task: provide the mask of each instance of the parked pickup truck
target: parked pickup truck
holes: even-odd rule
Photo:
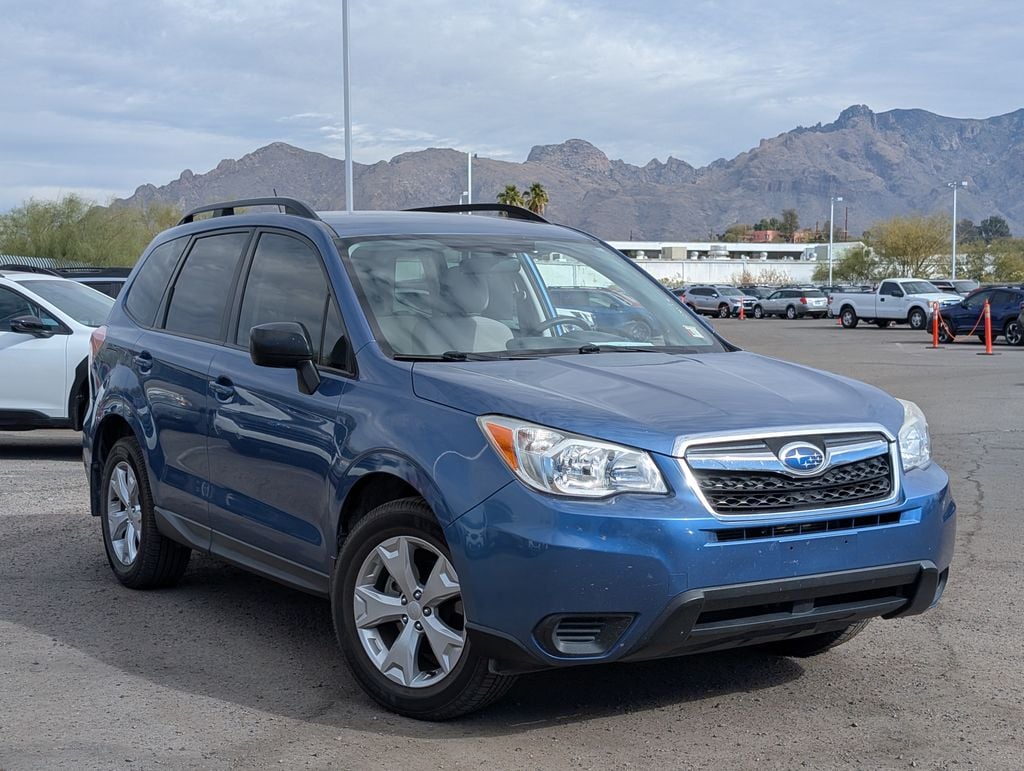
[[[838,315],[844,328],[855,328],[861,320],[884,328],[893,323],[908,323],[913,330],[925,329],[933,301],[943,306],[957,304],[957,297],[941,291],[926,280],[910,278],[898,278],[883,280],[874,293],[849,292],[832,293],[829,298],[829,307],[833,317]]]

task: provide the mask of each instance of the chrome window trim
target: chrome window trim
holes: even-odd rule
[[[690,490],[712,517],[723,522],[768,522],[788,520],[797,522],[816,517],[836,515],[854,511],[869,511],[876,508],[892,507],[902,496],[902,469],[896,436],[881,424],[864,423],[839,425],[806,425],[772,429],[761,431],[747,430],[694,434],[677,438],[673,448],[673,456]],[[773,438],[819,436],[862,433],[879,433],[886,437],[893,482],[892,494],[884,499],[850,505],[758,514],[721,514],[715,511],[704,494],[685,457],[687,450],[701,446],[741,441],[755,441]],[[847,450],[846,446],[832,449],[833,452]],[[856,449],[867,443],[858,443],[849,447]],[[767,468],[750,470],[773,471]]]

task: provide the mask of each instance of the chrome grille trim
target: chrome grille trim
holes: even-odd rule
[[[901,496],[901,469],[895,436],[881,424],[823,425],[796,426],[755,432],[743,431],[696,435],[678,438],[673,454],[692,492],[710,514],[724,521],[752,520],[763,521],[828,514],[832,515],[893,505]],[[768,446],[767,440],[807,439],[812,437],[819,440],[833,461],[821,473],[825,473],[847,464],[886,455],[890,469],[889,495],[877,499],[856,501],[849,504],[814,506],[759,512],[755,510],[732,512],[717,512],[702,488],[689,462],[694,459],[702,472],[711,471],[767,473],[780,473],[781,464]],[[723,468],[714,464],[726,461],[748,464],[746,468],[727,465]],[[769,462],[769,454],[778,466]],[[836,458],[845,458],[845,462],[837,462]],[[795,479],[794,475],[786,474],[788,478]]]

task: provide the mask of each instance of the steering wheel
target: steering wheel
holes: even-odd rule
[[[563,325],[575,326],[585,330],[593,330],[592,325],[577,317],[567,316],[557,316],[541,322],[529,330],[529,335],[539,334],[554,326]]]

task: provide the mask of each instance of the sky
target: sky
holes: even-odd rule
[[[951,117],[984,118],[1024,108],[1019,82],[1024,69],[1024,15],[1011,0],[930,0],[701,0],[613,2],[609,0],[349,0],[353,160],[366,164],[429,147],[451,147],[502,160],[523,162],[534,145],[585,138],[613,158],[640,165],[672,156],[697,166],[738,155],[767,138],[797,127],[832,122],[847,105],[865,104],[876,112],[915,107]],[[43,2],[0,1],[0,212],[34,199],[77,193],[100,203],[130,195],[141,184],[164,185],[187,168],[199,174],[277,140],[344,158],[342,2],[311,0],[54,0]]]

